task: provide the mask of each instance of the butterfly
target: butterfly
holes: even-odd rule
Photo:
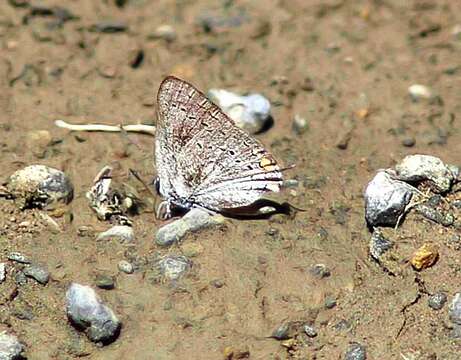
[[[282,171],[274,157],[268,152],[260,142],[238,127],[222,110],[191,84],[173,76],[167,76],[160,85],[157,97],[158,107],[158,117],[155,144],[155,165],[157,172],[155,183],[156,189],[164,200],[157,209],[157,217],[164,219],[172,217],[174,210],[181,209],[201,208],[211,213],[229,213],[251,205],[268,192],[279,192],[283,181]]]

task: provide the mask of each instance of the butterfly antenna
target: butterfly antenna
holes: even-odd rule
[[[134,176],[144,187],[152,197],[155,201],[157,198],[157,196],[148,185],[141,177],[136,170],[129,168],[129,170],[130,174]]]
[[[296,164],[292,164],[280,169],[279,171],[281,171],[281,172],[290,170],[296,167]]]
[[[288,204],[291,210],[292,209],[293,209],[300,212],[305,212],[308,210],[296,207],[291,204]]]

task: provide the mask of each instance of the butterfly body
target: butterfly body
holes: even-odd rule
[[[165,79],[160,86],[158,94],[158,120],[155,147],[156,166],[158,175],[158,191],[165,200],[166,217],[170,216],[172,207],[187,209],[198,207],[214,212],[222,212],[250,205],[260,198],[265,193],[279,190],[282,183],[282,174],[273,156],[267,152],[261,143],[242,130],[202,93],[190,84],[177,78],[170,76]]]

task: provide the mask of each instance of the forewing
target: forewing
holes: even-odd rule
[[[168,77],[161,84],[158,95],[159,115],[156,151],[157,165],[160,178],[160,184],[164,186],[162,193],[173,194],[201,206],[215,210],[227,209],[249,205],[266,192],[279,190],[282,180],[282,175],[276,161],[264,148],[261,143],[236,126],[217,106],[207,99],[205,95],[188,83],[173,77]]]

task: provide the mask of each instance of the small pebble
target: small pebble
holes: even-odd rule
[[[407,137],[402,140],[402,145],[406,147],[412,147],[416,144],[416,140],[412,137]]]
[[[285,188],[289,188],[293,189],[298,188],[299,184],[299,181],[295,179],[287,179],[283,181],[283,185],[281,185]]]
[[[303,329],[307,336],[312,338],[317,336],[318,334],[316,330],[313,326],[306,324],[303,327]]]
[[[419,204],[415,206],[415,210],[422,215],[427,219],[428,219],[444,226],[450,226],[454,223],[455,219],[453,214],[449,212],[445,214],[441,212],[437,209],[433,207],[426,205],[427,203],[425,204]]]
[[[26,284],[27,284],[27,278],[23,271],[16,271],[14,275],[14,280],[17,285],[22,286]]]
[[[49,146],[52,142],[52,137],[49,131],[45,130],[32,130],[27,133],[26,138],[26,146],[36,157],[41,159],[44,158],[49,148]]]
[[[171,255],[167,255],[158,261],[156,265],[163,276],[168,279],[173,281],[177,280],[187,272],[192,266],[192,262],[184,256]]]
[[[239,127],[244,129],[251,134],[257,133],[263,130],[271,119],[271,106],[269,100],[260,94],[250,94],[246,96],[242,96],[223,89],[210,89],[207,94],[211,101],[218,105],[235,123]]]
[[[127,274],[131,274],[134,272],[134,268],[132,264],[129,262],[125,260],[121,260],[118,264],[118,269],[122,272],[126,273]]]
[[[331,297],[327,297],[324,302],[324,305],[326,309],[333,309],[337,304],[337,302],[335,298]]]
[[[309,127],[308,123],[306,119],[297,114],[294,117],[292,127],[294,131],[298,134],[302,134],[306,132],[307,131]]]
[[[50,275],[47,269],[41,266],[36,264],[26,266],[23,270],[24,274],[28,277],[32,278],[42,285],[44,285],[48,283],[50,276]]]
[[[100,342],[104,345],[114,341],[118,336],[122,325],[112,310],[104,304],[101,299],[91,287],[74,283],[72,283],[69,288],[66,294],[66,305],[67,315],[73,324],[79,329],[83,329],[90,340],[94,342]]]
[[[96,277],[95,282],[96,286],[102,289],[109,290],[114,289],[115,287],[115,281],[113,277],[109,275],[103,274],[98,274]]]
[[[157,245],[164,246],[169,246],[180,241],[189,233],[195,232],[212,226],[219,226],[224,224],[224,217],[220,215],[216,215],[212,216],[205,211],[197,208],[194,208],[181,218],[165,225],[157,231],[155,238]]]
[[[148,35],[148,39],[162,39],[168,42],[172,42],[177,39],[177,34],[175,29],[170,25],[161,25],[155,29],[153,33]]]
[[[310,273],[314,276],[320,279],[328,277],[331,275],[331,272],[329,268],[324,264],[314,264],[309,270]]]
[[[25,349],[24,346],[18,339],[15,335],[10,334],[3,330],[0,334],[0,360],[8,360],[23,359],[22,354]]]
[[[449,317],[451,321],[452,322],[458,325],[461,325],[461,293],[456,293],[449,307]]]
[[[276,339],[279,340],[286,340],[292,338],[296,334],[297,330],[297,324],[294,322],[285,322],[275,329],[272,334],[271,337]]]
[[[429,100],[434,98],[434,94],[432,90],[428,87],[424,85],[417,84],[413,84],[415,85],[411,85],[408,89],[408,92],[413,101],[418,102],[416,101],[425,100]]]
[[[394,179],[390,171],[379,171],[373,179],[367,186],[365,193],[365,215],[367,223],[370,227],[381,226],[395,226],[409,203],[413,195],[416,190],[409,185],[401,181]]]
[[[0,263],[0,283],[3,283],[5,281],[6,277],[6,263]]]
[[[115,238],[122,242],[128,243],[133,241],[134,239],[134,232],[132,227],[131,226],[121,225],[116,225],[111,228],[99,234],[98,235],[96,239],[97,241],[102,240],[107,240],[113,238]]]
[[[8,256],[8,259],[16,262],[26,264],[30,264],[31,262],[27,257],[22,254],[18,252],[10,252]]]
[[[96,32],[107,33],[113,33],[124,32],[128,30],[128,26],[125,23],[116,21],[104,21],[97,23],[90,27],[90,31]]]
[[[422,246],[414,253],[412,258],[411,258],[410,262],[414,269],[419,270],[417,271],[433,266],[436,262],[439,256],[438,249],[436,245],[427,243]]]
[[[366,360],[367,356],[366,355],[366,350],[364,346],[358,343],[351,343],[348,350],[346,351],[344,359],[347,360]]]
[[[441,310],[447,301],[447,295],[442,292],[438,292],[434,294],[429,296],[428,301],[428,306],[434,310]]]
[[[225,283],[224,282],[224,281],[220,279],[216,279],[211,281],[211,285],[218,289],[223,287]]]
[[[371,257],[375,260],[379,262],[383,254],[392,248],[393,244],[390,240],[385,237],[379,229],[375,229],[372,234],[369,246],[369,250]]]

